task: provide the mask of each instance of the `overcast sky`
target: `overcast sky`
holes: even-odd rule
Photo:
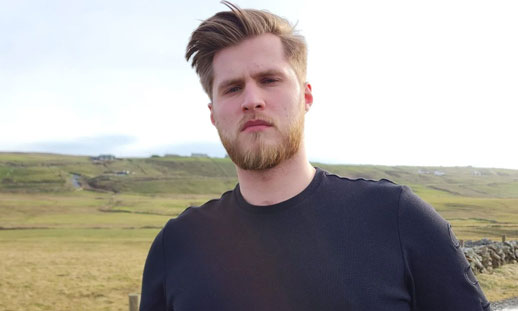
[[[306,141],[310,160],[334,163],[359,164],[499,167],[518,169],[517,109],[518,103],[518,1],[328,1],[306,1],[248,0],[235,2],[242,7],[265,9],[298,23],[298,27],[307,40],[309,48],[308,81],[312,84],[315,101],[306,118]],[[0,151],[47,151],[72,154],[112,153],[118,156],[148,156],[152,154],[200,152],[222,157],[225,152],[209,119],[208,98],[203,92],[196,75],[184,58],[185,47],[192,31],[201,21],[226,8],[217,1],[202,0],[188,1],[112,1],[0,0]]]

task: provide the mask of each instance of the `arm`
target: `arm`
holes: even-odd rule
[[[399,231],[404,263],[406,267],[408,286],[412,296],[413,310],[422,311],[428,310],[457,311],[490,311],[489,303],[485,297],[462,252],[448,222],[441,217],[433,208],[418,197],[407,187],[402,187],[399,204]]]
[[[141,294],[140,311],[157,310],[166,310],[165,285],[165,263],[163,238],[164,234],[162,229],[156,237],[150,249],[145,265],[144,269]]]

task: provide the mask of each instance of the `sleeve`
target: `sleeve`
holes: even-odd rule
[[[165,275],[166,273],[165,268],[164,245],[163,239],[164,233],[164,229],[162,229],[153,242],[147,257],[144,269],[141,293],[140,311],[157,310],[167,310],[165,290]]]
[[[445,220],[428,204],[412,193],[408,187],[402,187],[399,202],[399,231],[404,263],[406,267],[408,285],[412,298],[413,310],[422,311],[435,311],[439,310],[446,311],[490,311],[490,304],[485,297],[462,251],[449,223]]]

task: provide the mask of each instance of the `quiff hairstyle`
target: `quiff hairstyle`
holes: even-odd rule
[[[306,78],[307,48],[304,37],[298,34],[293,25],[283,18],[266,11],[251,9],[241,9],[236,5],[226,1],[221,2],[231,10],[219,12],[201,23],[198,28],[194,30],[188,43],[185,56],[188,62],[192,56],[192,64],[200,78],[201,84],[211,101],[214,77],[212,62],[215,54],[225,48],[237,45],[246,39],[268,33],[274,34],[280,38],[284,49],[284,54],[296,73],[300,84],[304,83]]]

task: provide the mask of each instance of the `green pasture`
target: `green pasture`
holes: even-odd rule
[[[131,245],[138,244],[145,248],[149,247],[152,240],[159,232],[160,228],[127,229],[123,228],[54,228],[52,229],[37,229],[15,230],[0,230],[0,243],[8,244],[15,243],[38,243],[50,245],[63,246],[79,243],[88,248],[95,244],[99,243],[105,246],[116,245]]]
[[[155,228],[163,226],[168,219],[176,216],[189,206],[201,204],[209,199],[208,195],[149,196],[129,194],[121,194],[99,193],[88,191],[78,191],[73,193],[57,193],[53,194],[31,193],[0,193],[0,227],[5,229],[28,228]]]

